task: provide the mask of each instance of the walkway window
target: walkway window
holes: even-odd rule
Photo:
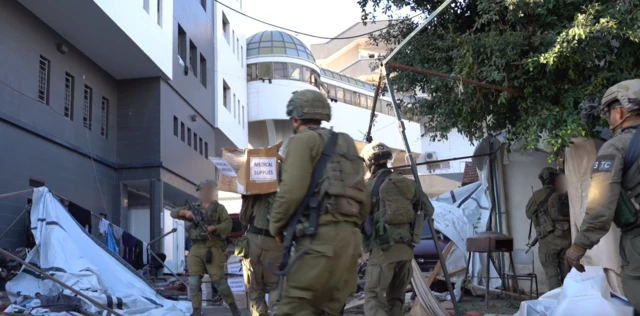
[[[301,66],[294,64],[289,64],[289,79],[294,80],[300,80],[301,76],[300,72],[301,70]]]
[[[273,66],[273,79],[288,79],[287,67],[287,63],[274,63]]]
[[[272,77],[272,63],[259,63],[258,66],[258,79],[271,79]]]
[[[254,81],[258,80],[257,65],[255,64],[250,64],[248,65],[247,66],[247,81]]]

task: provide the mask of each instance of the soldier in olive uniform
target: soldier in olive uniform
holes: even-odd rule
[[[316,235],[310,236],[298,233],[295,246],[295,254],[304,253],[291,268],[285,280],[282,298],[277,307],[277,315],[295,315],[300,316],[326,314],[338,316],[350,293],[356,288],[356,278],[362,243],[359,227],[369,212],[369,199],[364,180],[364,167],[352,138],[345,134],[336,132],[337,141],[334,153],[326,168],[315,196],[319,202],[320,213]],[[289,139],[286,155],[282,164],[282,178],[272,211],[269,226],[269,232],[280,241],[289,219],[293,216],[311,184],[312,172],[333,132],[320,126],[321,121],[329,121],[331,117],[331,109],[326,97],[314,90],[302,90],[294,93],[287,105],[287,114],[290,118],[295,135]],[[302,220],[308,224],[308,217]]]
[[[535,192],[528,202],[526,209],[526,215],[532,221],[539,239],[539,259],[544,270],[547,278],[550,290],[560,287],[567,274],[569,269],[565,262],[564,256],[567,250],[571,245],[571,237],[569,223],[569,218],[568,199],[562,187],[562,180],[557,168],[546,167],[541,170],[538,177],[542,183],[543,187]]]
[[[611,139],[604,143],[598,153],[591,172],[591,185],[588,195],[586,213],[574,242],[567,254],[567,262],[579,271],[583,273],[584,267],[580,262],[587,249],[592,249],[609,230],[613,221],[622,231],[620,246],[620,253],[622,264],[622,282],[624,293],[637,312],[640,312],[640,226],[637,220],[638,205],[640,201],[640,176],[638,160],[634,161],[629,170],[625,173],[623,168],[628,168],[624,164],[624,159],[634,134],[640,124],[640,78],[621,82],[608,89],[601,102],[599,109],[601,118],[606,118],[614,135]],[[631,204],[627,218],[623,217],[622,207],[617,210],[618,202],[623,199],[622,192]]]
[[[365,251],[369,252],[366,271],[364,292],[365,298],[364,311],[367,316],[404,316],[403,310],[406,288],[411,280],[412,274],[413,246],[410,241],[406,242],[386,243],[375,233],[365,232]],[[392,153],[389,147],[382,143],[370,143],[361,152],[371,176],[366,182],[369,191],[379,192],[379,189],[373,190],[374,186],[382,187],[381,183],[390,178],[404,177],[393,172],[387,167],[387,163],[392,157]],[[412,205],[415,198],[421,201],[426,217],[432,217],[434,210],[426,194],[420,194],[415,183],[407,182],[414,187],[414,195],[405,197],[395,195],[394,200],[403,198],[411,200]],[[378,232],[380,224],[384,226],[380,209],[380,203],[385,201],[373,202],[371,213],[373,217],[370,221],[372,225],[371,231]],[[410,224],[404,224],[400,229],[410,230]],[[413,206],[409,204],[410,212],[414,212]],[[378,199],[380,195],[372,196],[372,199]],[[416,198],[416,192],[420,197]]]
[[[208,274],[220,294],[229,307],[233,316],[241,315],[225,276],[225,257],[222,251],[223,238],[231,232],[232,222],[225,207],[213,199],[216,183],[210,180],[197,185],[200,201],[194,204],[202,213],[202,219],[206,228],[206,232],[192,224],[195,216],[188,206],[177,207],[171,211],[171,217],[189,222],[185,228],[186,233],[191,242],[191,246],[187,260],[187,267],[189,271],[189,283],[190,297],[193,308],[193,315],[201,315],[202,297],[201,287],[203,274]]]
[[[246,256],[243,260],[243,270],[246,284],[248,285],[248,291],[251,311],[253,316],[269,316],[269,310],[274,310],[274,306],[277,295],[278,277],[272,274],[267,268],[267,263],[277,264],[279,259],[278,256],[281,248],[275,239],[268,231],[269,221],[268,216],[272,208],[275,198],[276,192],[271,194],[253,195],[242,195],[243,203],[240,215],[240,219],[243,224],[248,225],[248,229],[246,234],[248,251],[246,251]],[[269,300],[268,305],[265,299],[265,294],[269,294]]]

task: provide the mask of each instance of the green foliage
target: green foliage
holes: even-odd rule
[[[397,72],[392,80],[397,91],[414,91],[424,88],[431,94],[431,100],[423,100],[416,106],[404,107],[402,111],[425,118],[427,133],[434,139],[443,139],[452,129],[456,129],[475,143],[487,133],[506,132],[508,143],[525,138],[528,148],[534,147],[545,133],[554,149],[564,148],[575,135],[594,136],[580,119],[578,105],[588,96],[600,98],[608,87],[620,81],[640,77],[640,0],[603,1],[553,0],[457,0],[444,10],[395,57],[393,62],[459,76],[469,79],[515,89],[522,92],[521,96],[477,87],[455,81],[407,72]],[[444,0],[358,0],[363,12],[363,20],[375,20],[380,13],[390,18],[393,13],[404,8],[429,13],[434,11]],[[372,35],[371,40],[374,44],[396,45],[417,27],[417,23],[407,20],[397,20],[385,31]]]

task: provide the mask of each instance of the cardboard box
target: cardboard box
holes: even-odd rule
[[[278,152],[283,142],[267,148],[247,149],[239,149],[223,148],[221,158],[209,158],[219,171],[218,182],[218,190],[247,195],[272,193],[277,191],[278,181],[278,162],[281,158]]]

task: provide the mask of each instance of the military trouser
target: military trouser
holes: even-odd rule
[[[296,253],[303,250],[308,251],[292,267],[286,279],[282,298],[278,305],[276,315],[284,315],[309,316],[325,314],[332,315],[339,315],[347,299],[357,286],[356,278],[358,267],[358,261],[361,252],[362,238],[360,231],[354,224],[345,222],[320,226],[314,239],[304,237],[298,240],[295,249]]]
[[[277,297],[278,277],[269,272],[267,268],[267,263],[271,261],[271,266],[276,270],[279,261],[280,247],[275,240],[275,238],[271,237],[248,233],[248,257],[244,258],[242,263],[243,267],[244,281],[248,288],[248,293],[250,304],[250,309],[253,316],[263,316],[268,315],[269,309],[273,310],[275,300]],[[269,300],[268,305],[265,299],[265,294],[269,294]]]
[[[564,279],[571,269],[566,263],[565,258],[566,251],[571,247],[571,238],[570,231],[567,230],[561,233],[552,232],[552,233],[539,241],[539,258],[546,275],[550,290],[561,287]]]
[[[187,267],[189,271],[189,287],[191,303],[194,310],[202,308],[202,290],[201,292],[202,277],[207,273],[214,284],[223,300],[228,304],[235,302],[233,294],[227,282],[225,275],[225,258],[219,245],[207,247],[204,242],[198,241],[194,243],[192,243],[187,260]],[[213,254],[211,263],[206,264],[206,253],[209,248]]]
[[[368,264],[366,270],[364,295],[365,295],[364,313],[368,316],[404,316],[403,308],[405,301],[405,296],[406,288],[411,280],[412,274],[412,266],[410,260],[406,260],[382,264]]]
[[[624,294],[634,308],[636,314],[640,314],[640,227],[629,232],[622,234],[620,244],[620,253],[622,264],[622,283]]]

